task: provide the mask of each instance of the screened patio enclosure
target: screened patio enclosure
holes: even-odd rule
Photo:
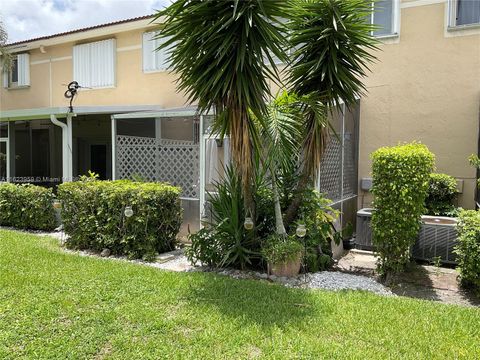
[[[205,116],[197,114],[196,109],[186,109],[113,115],[112,120],[113,141],[114,179],[138,179],[148,181],[156,181],[167,182],[182,189],[181,197],[184,219],[180,234],[181,236],[199,229],[200,223],[200,204],[203,199],[204,183],[201,179],[201,174],[204,170],[201,151],[203,155],[204,147],[200,145],[203,138],[201,129]]]
[[[184,211],[184,222],[181,233],[186,234],[187,230],[194,231],[199,229],[201,216],[208,215],[208,193],[214,190],[214,183],[223,179],[224,165],[230,162],[229,138],[225,138],[221,141],[211,134],[211,126],[213,115],[199,115],[195,108],[188,108],[151,112],[141,112],[112,115],[113,161],[113,171],[115,179],[136,178],[151,181],[165,181],[182,188],[182,204]],[[332,201],[332,206],[342,212],[338,224],[338,230],[350,226],[355,229],[357,202],[359,102],[356,107],[349,109],[342,105],[330,118],[332,128],[329,141],[324,154],[316,184],[316,188]]]

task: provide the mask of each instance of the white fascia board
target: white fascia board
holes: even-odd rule
[[[7,46],[8,50],[13,53],[39,48],[41,45],[46,47],[61,44],[80,41],[100,37],[113,35],[118,33],[141,29],[145,29],[158,27],[162,20],[161,18],[157,23],[152,23],[152,18],[124,23],[101,27],[100,28],[82,31],[75,33],[57,36],[47,39],[40,39],[16,45]]]

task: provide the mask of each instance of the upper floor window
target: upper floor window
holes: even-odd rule
[[[450,27],[463,26],[469,25],[480,24],[480,0],[449,0],[449,10],[450,18],[449,25]]]
[[[4,71],[3,78],[3,84],[5,88],[12,88],[26,86],[30,86],[30,67],[29,54],[25,53],[13,56],[11,63],[10,69]]]
[[[160,33],[156,32],[147,32],[143,34],[143,72],[160,71],[166,71],[170,65],[168,49],[163,49],[157,50],[159,46],[167,40],[164,38],[155,38]]]
[[[381,0],[377,1],[372,1],[372,12],[370,22],[377,26],[377,30],[373,31],[372,35],[379,37],[396,35],[397,31],[396,27],[398,12],[398,0]]]
[[[99,88],[115,86],[115,58],[116,46],[115,39],[111,39],[73,46],[73,80],[77,81],[81,87]]]

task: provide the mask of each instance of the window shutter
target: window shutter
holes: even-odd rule
[[[23,53],[25,54],[20,54],[17,56],[18,60],[18,86],[29,86],[30,84],[30,69],[29,54],[27,53]]]
[[[80,86],[91,87],[90,76],[91,71],[90,60],[90,44],[84,44],[82,45],[78,45],[73,47],[73,80],[78,82]]]
[[[155,52],[157,40],[154,40],[155,32],[148,32],[143,34],[143,71],[153,71],[157,69],[156,62],[156,54]]]
[[[169,57],[169,53],[171,46],[168,47],[170,48],[165,48],[160,50],[156,52],[156,59],[157,69],[160,70],[164,70],[166,71],[170,65]],[[171,38],[160,38],[162,39],[157,39],[156,43],[156,47],[157,47],[169,40]]]
[[[90,53],[91,59],[91,87],[106,87],[115,85],[115,39],[110,39],[108,40],[100,41],[89,44],[91,47]]]
[[[115,85],[115,60],[116,44],[115,39],[110,39],[101,41],[74,46],[73,53],[74,80],[78,82],[80,86],[96,88],[94,87],[106,87]]]

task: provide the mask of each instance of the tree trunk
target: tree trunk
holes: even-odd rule
[[[278,192],[278,187],[276,181],[276,177],[274,171],[271,171],[272,183],[272,187],[274,202],[275,220],[276,228],[276,232],[278,235],[285,236],[287,235],[283,220],[281,209],[279,193]]]

